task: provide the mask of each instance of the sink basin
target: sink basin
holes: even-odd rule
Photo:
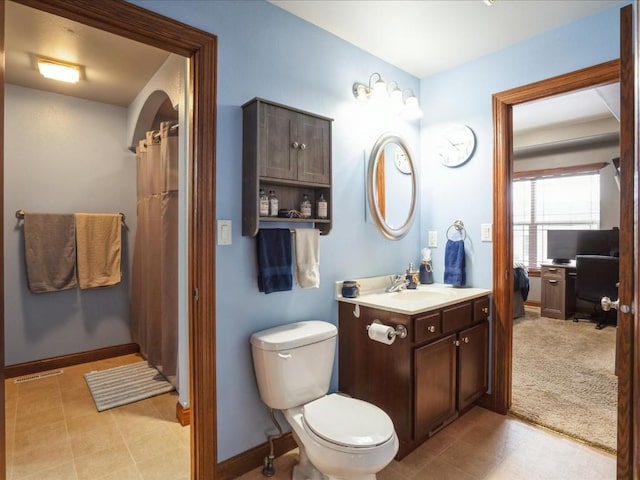
[[[456,288],[444,284],[436,283],[425,285],[420,284],[416,290],[403,290],[398,292],[388,293],[384,291],[391,283],[392,275],[356,279],[360,287],[360,295],[355,298],[345,298],[341,295],[342,287],[342,282],[336,282],[336,299],[343,302],[404,314],[411,315],[432,310],[475,298],[485,296],[491,292],[485,289],[472,287]]]
[[[447,299],[452,297],[452,291],[442,289],[436,290],[414,290],[408,289],[401,291],[392,293],[388,295],[395,300],[412,302],[423,301],[444,301]]]

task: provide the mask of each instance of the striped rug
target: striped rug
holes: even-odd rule
[[[153,367],[149,366],[146,361],[117,367],[106,370],[85,373],[84,376],[95,402],[98,411],[102,411],[148,398],[174,390],[174,386],[170,383]]]

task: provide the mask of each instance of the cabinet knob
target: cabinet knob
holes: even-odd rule
[[[468,337],[464,337],[463,340],[464,343],[467,344],[469,343],[469,339]]]
[[[305,143],[301,143],[299,148],[302,150],[305,150],[306,149],[306,145]]]
[[[433,325],[429,325],[427,328],[428,332],[433,333],[435,332],[435,326]]]
[[[299,143],[294,141],[293,143],[292,141],[291,147],[295,149],[297,149],[299,147]]]
[[[459,346],[460,344],[459,340],[454,340],[453,343],[455,346]]]
[[[488,314],[489,313],[489,309],[488,307],[484,307],[483,306],[482,311],[484,314]]]

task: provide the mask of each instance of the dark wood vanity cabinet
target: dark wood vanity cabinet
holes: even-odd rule
[[[255,236],[261,222],[313,223],[324,235],[331,230],[331,129],[332,119],[261,99],[256,98],[243,105],[243,235]],[[262,187],[267,195],[270,190],[275,191],[279,201],[279,209],[299,210],[304,193],[308,195],[312,205],[312,219],[265,217],[259,215],[259,192]],[[321,194],[328,203],[327,218],[318,218],[316,207]]]
[[[354,397],[368,401],[382,408],[392,419],[400,441],[399,458],[404,457],[429,437],[453,421],[488,390],[488,327],[489,297],[481,297],[441,309],[410,316],[367,307],[359,307],[359,318],[355,304],[339,302],[339,390]],[[391,346],[369,340],[365,327],[376,319],[387,325],[404,325],[409,332],[405,339],[398,338]]]

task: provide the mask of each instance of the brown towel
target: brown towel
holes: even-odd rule
[[[119,283],[121,279],[121,214],[95,214],[75,213],[76,229],[77,266],[79,285],[81,289],[85,289],[109,286]]]
[[[36,293],[59,291],[74,288],[77,284],[75,271],[76,263],[75,232],[75,223],[73,214],[41,214],[25,213],[24,220],[24,236],[28,286],[31,292]]]

